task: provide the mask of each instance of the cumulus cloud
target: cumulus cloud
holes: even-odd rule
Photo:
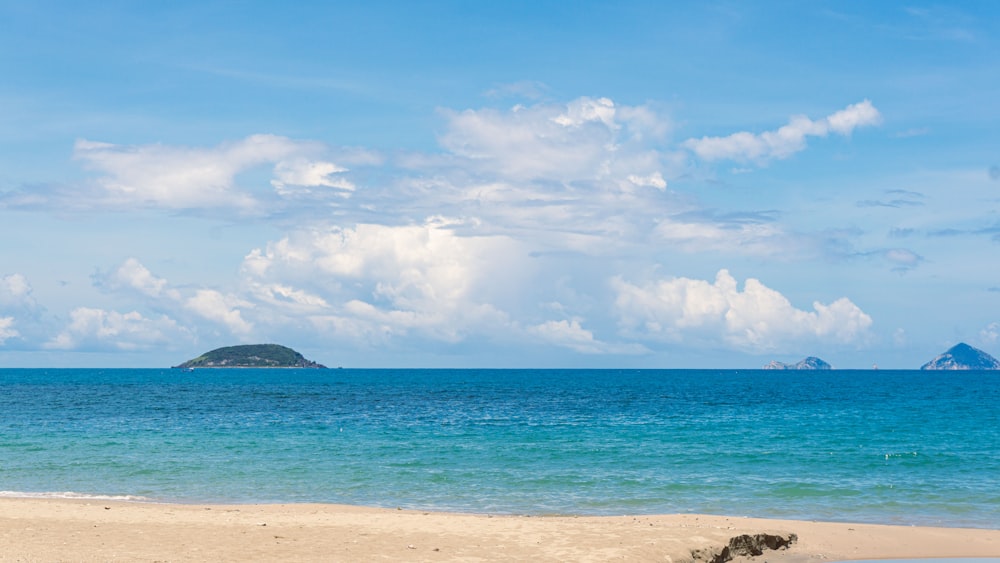
[[[166,296],[178,300],[180,296],[177,290],[169,288],[167,280],[154,276],[138,259],[131,257],[121,264],[118,268],[108,275],[103,277],[103,281],[110,289],[118,289],[127,288],[151,297],[157,298]]]
[[[521,180],[546,179],[562,182],[593,180],[615,176],[623,179],[630,175],[649,177],[662,172],[656,152],[622,149],[626,145],[645,136],[658,137],[667,129],[663,119],[648,109],[617,106],[611,99],[582,97],[567,104],[541,104],[529,107],[517,106],[507,112],[490,109],[442,112],[446,120],[446,129],[439,139],[442,147],[474,168],[502,177]]]
[[[187,309],[194,312],[204,318],[226,326],[234,334],[241,335],[250,333],[253,328],[253,324],[244,320],[241,308],[252,306],[245,300],[210,289],[198,289],[194,295],[186,299],[184,304]]]
[[[399,226],[360,224],[352,228],[336,227],[299,231],[248,254],[244,261],[243,271],[256,298],[263,302],[287,305],[298,314],[307,314],[325,326],[354,332],[357,337],[373,334],[405,334],[415,330],[431,338],[454,341],[471,328],[480,324],[501,326],[507,323],[505,316],[492,302],[493,298],[503,299],[503,288],[496,283],[530,270],[526,254],[512,239],[502,236],[459,236],[451,227],[461,226],[443,218],[434,218],[422,224]]]
[[[246,320],[243,315],[244,310],[253,306],[250,302],[232,293],[223,293],[217,290],[205,288],[183,289],[172,286],[168,280],[156,276],[137,259],[132,256],[110,273],[95,276],[95,283],[107,291],[114,292],[126,291],[146,298],[146,304],[156,309],[169,311],[172,316],[178,318],[190,314],[225,327],[234,335],[241,336],[249,334],[253,329],[253,323]]]
[[[747,279],[742,290],[727,270],[720,270],[714,282],[679,277],[663,279],[643,284],[633,284],[620,277],[613,278],[612,286],[617,295],[615,304],[622,332],[633,337],[666,342],[723,342],[740,349],[756,352],[778,349],[790,343],[807,340],[830,341],[841,344],[860,343],[866,339],[873,319],[845,297],[828,304],[814,302],[812,311],[797,309],[783,295],[752,278]]]
[[[847,136],[856,128],[881,124],[882,116],[868,99],[859,103],[850,105],[844,109],[815,121],[805,116],[800,115],[792,117],[788,124],[776,130],[757,134],[746,132],[739,132],[723,137],[703,137],[699,139],[689,139],[682,144],[703,160],[709,161],[722,160],[732,160],[762,164],[770,160],[787,158],[805,148],[807,137],[825,137],[831,133]]]
[[[123,313],[95,308],[81,307],[73,310],[70,315],[70,322],[66,328],[43,346],[48,349],[69,350],[76,349],[133,351],[173,345],[180,341],[188,341],[192,338],[189,332],[178,326],[176,322],[165,316],[153,319],[147,318],[135,311]]]
[[[0,310],[5,311],[31,312],[36,311],[39,307],[33,295],[33,290],[26,277],[20,273],[16,273],[0,277]]]
[[[787,237],[771,226],[705,221],[671,223],[680,214],[698,210],[696,199],[670,190],[671,182],[689,167],[687,153],[668,140],[672,121],[648,105],[628,106],[603,97],[583,97],[564,103],[544,103],[501,109],[440,110],[443,121],[439,153],[400,155],[390,164],[401,168],[360,190],[349,168],[385,165],[380,154],[362,149],[332,151],[322,144],[272,135],[257,135],[213,146],[125,145],[79,140],[74,156],[97,174],[92,181],[91,205],[144,206],[176,210],[223,210],[284,220],[329,222],[332,209],[339,224],[413,222],[437,214],[479,221],[484,231],[533,239],[550,247],[590,253],[614,253],[633,243],[645,244],[652,229],[684,251],[702,252],[707,248],[753,254],[781,254],[796,235]],[[763,134],[760,138],[804,139],[806,134],[846,133],[872,120],[877,113],[867,100],[815,122],[804,118],[782,134]]]
[[[43,318],[44,308],[38,304],[33,294],[33,288],[26,277],[18,272],[0,277],[0,345],[12,339],[18,339],[30,343],[43,328]]]
[[[296,328],[316,339],[368,344],[410,340],[456,343],[470,340],[538,343],[586,354],[643,352],[644,347],[627,341],[721,340],[743,350],[764,349],[792,339],[825,338],[851,343],[862,339],[871,319],[846,299],[799,311],[778,293],[751,279],[741,290],[724,270],[714,283],[678,278],[640,285],[625,281],[634,271],[647,271],[652,262],[667,263],[680,252],[722,261],[731,256],[811,257],[822,244],[787,228],[776,211],[713,212],[684,192],[691,151],[706,160],[727,158],[758,163],[786,157],[804,148],[809,136],[845,135],[878,121],[879,113],[867,100],[818,120],[798,116],[777,131],[671,142],[671,122],[648,106],[629,106],[601,97],[584,97],[564,103],[541,103],[504,109],[443,110],[439,152],[395,156],[375,182],[360,181],[359,168],[385,165],[377,154],[362,150],[333,153],[322,144],[271,135],[257,135],[213,146],[121,145],[78,140],[74,156],[94,173],[91,184],[100,202],[172,210],[233,208],[262,217],[285,233],[245,254],[239,280],[226,288],[175,286],[133,257],[93,279],[101,289],[139,305],[133,313],[76,308],[69,327],[49,342],[53,349],[110,345],[112,333],[140,347],[141,335],[177,331],[225,333],[245,340]],[[0,320],[10,313],[2,309],[5,290],[12,300],[22,279],[0,279]],[[882,257],[903,267],[920,259],[897,248]],[[601,324],[609,314],[621,321],[618,333]],[[888,192],[887,203],[912,199],[912,194]],[[555,319],[542,303],[562,302]],[[579,297],[564,300],[562,291]]]
[[[15,321],[13,317],[0,317],[0,345],[3,345],[7,340],[19,337],[20,333],[15,329],[13,327]]]

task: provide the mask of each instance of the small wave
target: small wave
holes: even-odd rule
[[[34,492],[12,491],[0,491],[0,498],[42,499],[68,499],[91,500],[125,501],[138,502],[149,502],[154,500],[150,498],[136,495],[106,495],[74,492],[70,491],[62,492]]]

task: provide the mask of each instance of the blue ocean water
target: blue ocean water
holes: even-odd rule
[[[1000,372],[624,370],[306,370],[4,369],[0,371],[0,489],[7,495],[103,495],[178,502],[323,502],[488,513],[600,515],[691,512],[783,518],[1000,528]]]

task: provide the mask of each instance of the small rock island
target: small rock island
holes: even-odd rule
[[[987,353],[963,342],[956,345],[922,366],[920,370],[993,370],[1000,369],[1000,361]]]
[[[810,356],[794,364],[789,364],[776,361],[772,361],[765,365],[762,369],[769,370],[831,370],[832,366],[820,358]]]
[[[218,348],[174,367],[183,369],[204,368],[327,368],[324,365],[308,360],[300,353],[290,348],[275,344],[257,344],[253,345],[242,345]]]

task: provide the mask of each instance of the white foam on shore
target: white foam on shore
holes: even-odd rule
[[[34,492],[12,491],[0,491],[0,498],[46,499],[64,499],[87,500],[127,501],[140,502],[149,502],[153,500],[152,498],[135,495],[108,495],[81,493],[69,491],[63,492]]]

